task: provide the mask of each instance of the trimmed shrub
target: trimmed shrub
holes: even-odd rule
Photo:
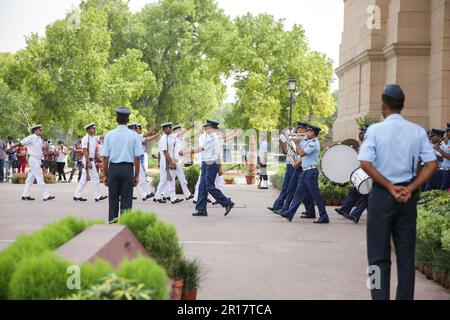
[[[170,225],[158,220],[155,224],[148,227],[145,236],[144,245],[151,257],[155,259],[158,263],[165,268],[169,276],[172,277],[176,267],[182,257],[182,248],[179,243],[179,240],[176,229],[174,225]]]
[[[40,230],[30,235],[19,236],[15,242],[0,253],[0,299],[7,299],[9,296],[9,284],[14,273],[24,259],[29,259],[38,256],[47,251],[52,251],[70,240],[82,231],[87,228],[88,224],[84,221],[73,217],[68,217],[60,221],[47,225]]]
[[[102,278],[113,272],[112,266],[106,261],[99,259],[94,262],[94,264],[90,263],[84,263],[81,267],[81,289],[86,289],[100,282]]]
[[[67,269],[70,263],[57,256],[51,252],[47,252],[38,257],[32,257],[26,261],[22,261],[14,273],[10,283],[10,299],[40,300],[53,299],[63,296],[73,293],[67,288],[67,280],[68,276]]]
[[[280,166],[280,167],[276,173],[275,174],[275,175],[270,176],[270,180],[273,187],[279,190],[281,190],[282,184],[283,186],[284,177],[286,170],[285,166]]]
[[[127,211],[122,214],[119,221],[120,224],[127,226],[141,243],[143,245],[145,245],[145,236],[147,228],[156,224],[157,218],[155,214],[153,213],[144,212],[140,210],[134,210],[132,211]]]
[[[139,283],[144,284],[145,288],[152,291],[151,296],[152,300],[164,300],[168,298],[169,288],[169,281],[166,272],[162,267],[158,266],[156,262],[147,258],[141,256],[131,261],[126,259],[122,262],[117,271],[117,275],[125,279],[134,280]]]

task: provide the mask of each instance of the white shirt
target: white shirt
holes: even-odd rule
[[[100,140],[100,137],[98,136],[93,136],[85,135],[82,139],[82,147],[83,149],[87,149],[88,147],[88,141],[89,143],[89,151],[88,149],[89,154],[89,158],[94,158],[97,144]]]
[[[265,156],[268,152],[268,142],[266,141],[262,141],[260,144],[259,153],[259,157],[261,158]]]
[[[166,161],[166,157],[165,156],[164,151],[168,151],[169,155],[173,155],[174,143],[172,135],[173,134],[169,135],[163,134],[163,135],[160,139],[158,145],[158,152],[159,150],[161,160],[160,161],[161,163]]]
[[[31,157],[35,158],[42,159],[43,155],[42,145],[42,141],[41,137],[40,137],[35,134],[33,134],[21,140],[21,144],[27,147],[27,152]]]

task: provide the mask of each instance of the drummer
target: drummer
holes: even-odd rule
[[[368,194],[366,195],[360,194],[356,188],[352,187],[349,192],[342,205],[341,208],[334,209],[336,212],[346,218],[352,221],[356,224],[359,222],[361,216],[368,206]],[[369,126],[365,126],[360,129],[359,135],[359,139],[362,143],[364,141],[365,135]],[[356,207],[352,212],[352,210],[356,205]]]

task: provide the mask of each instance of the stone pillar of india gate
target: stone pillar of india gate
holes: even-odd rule
[[[381,93],[385,84],[397,83],[402,86],[407,97],[405,109],[403,113],[408,120],[418,123],[425,128],[444,128],[446,123],[450,121],[450,0],[344,0],[345,6],[344,28],[340,50],[340,65],[336,72],[339,79],[339,94],[338,117],[333,127],[333,141],[340,141],[349,138],[356,138],[358,131],[355,118],[365,117],[381,119],[380,108]],[[374,28],[369,28],[368,21],[373,23]],[[372,17],[380,19],[375,21]]]

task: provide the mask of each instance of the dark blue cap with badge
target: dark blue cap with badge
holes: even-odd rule
[[[308,123],[299,121],[298,123],[297,121],[297,128],[305,128],[305,130],[308,126]]]
[[[445,133],[445,131],[438,129],[432,129],[430,133],[430,137],[437,136],[443,136]]]
[[[210,120],[208,119],[204,125],[204,127],[211,126],[214,128],[219,128],[217,127],[221,124],[220,123],[214,120]]]
[[[307,131],[313,131],[317,134],[319,134],[322,129],[316,126],[309,124],[307,127]]]
[[[399,85],[397,84],[389,84],[384,87],[383,95],[384,95],[396,100],[401,100],[399,101],[405,100],[405,95],[403,91]]]
[[[447,123],[447,129],[446,130],[447,132],[450,131],[450,123]]]
[[[131,113],[130,109],[129,109],[125,107],[121,107],[116,109],[116,114],[117,118],[122,119],[128,119]]]

